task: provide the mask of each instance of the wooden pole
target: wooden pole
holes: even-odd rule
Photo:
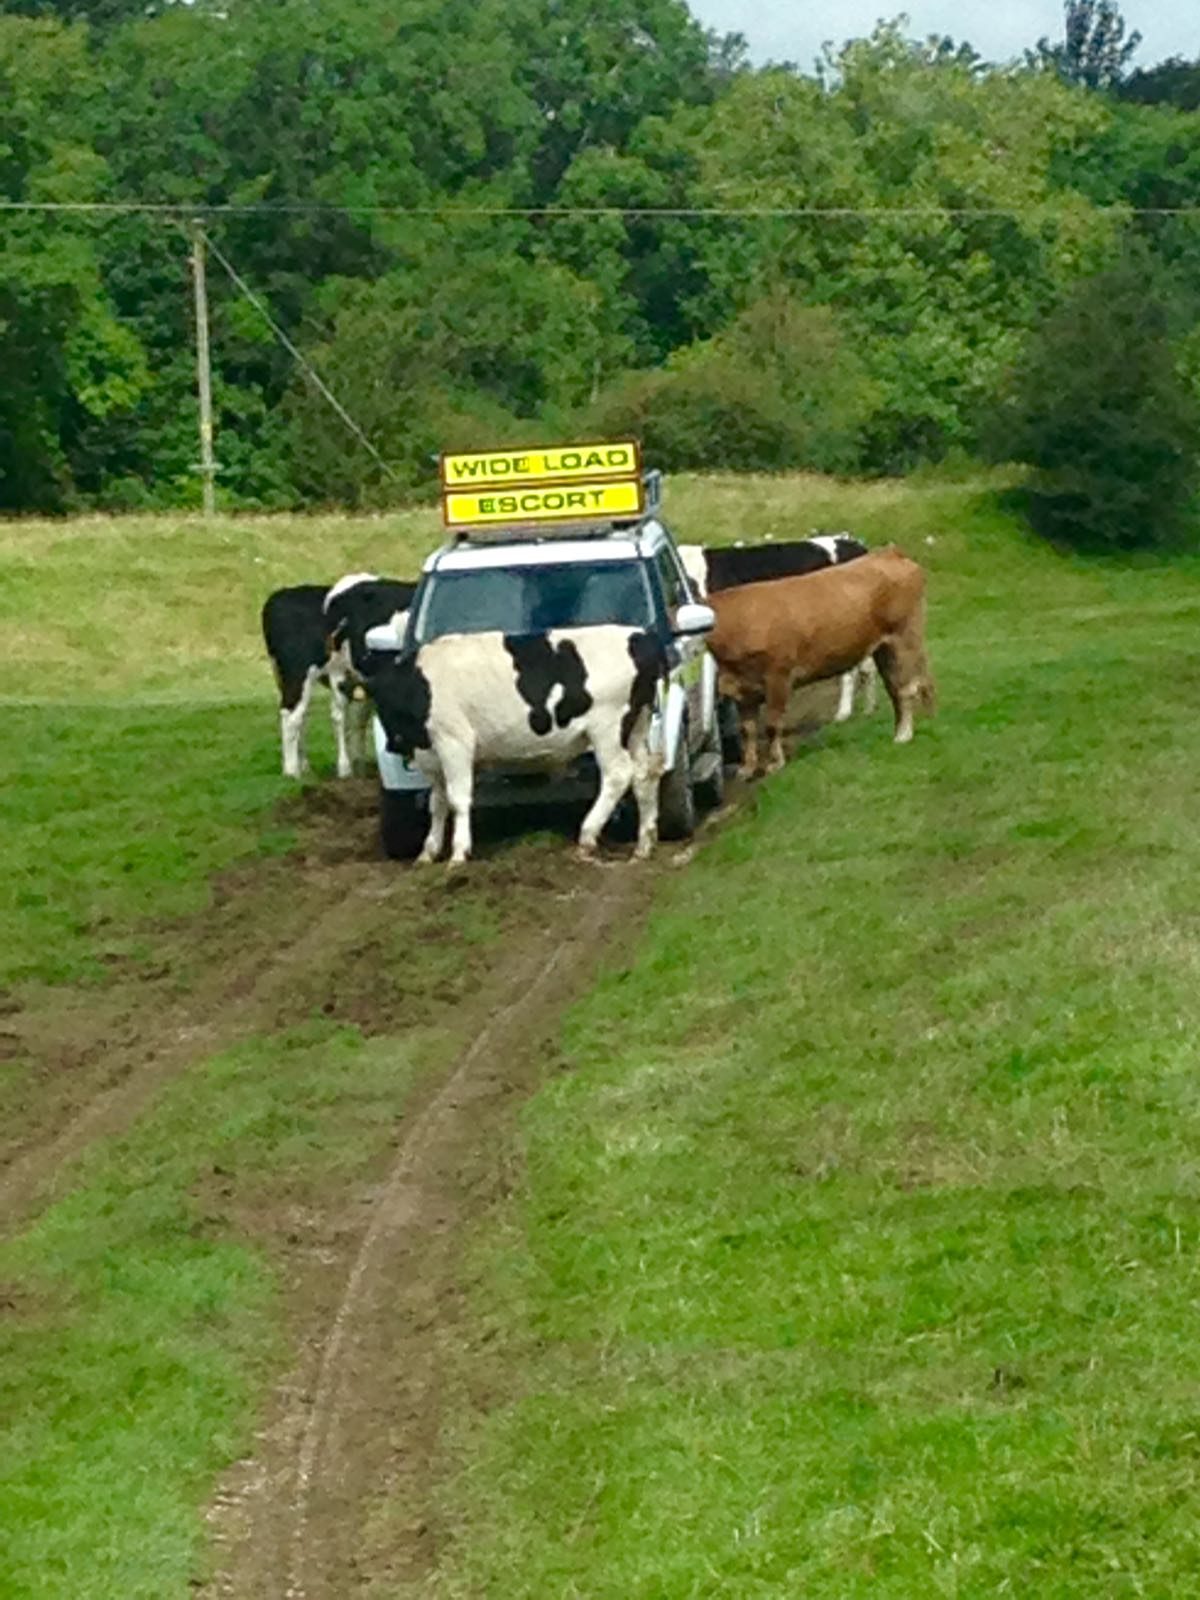
[[[200,221],[193,221],[191,227],[192,249],[191,260],[195,301],[197,375],[199,406],[200,466],[202,478],[203,508],[206,518],[215,515],[215,478],[216,468],[214,459],[207,293],[206,288],[205,236]]]

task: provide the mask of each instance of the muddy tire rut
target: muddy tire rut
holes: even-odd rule
[[[443,1381],[456,1332],[465,1328],[461,1249],[469,1225],[512,1187],[514,1113],[555,1069],[554,1039],[563,1010],[593,979],[602,960],[631,951],[660,876],[686,864],[693,851],[661,846],[654,864],[635,866],[620,849],[595,866],[574,861],[565,818],[558,841],[537,845],[507,821],[464,873],[398,867],[377,858],[374,785],[356,783],[311,789],[289,804],[301,843],[290,857],[244,865],[218,879],[206,911],[155,931],[153,959],[117,973],[98,991],[3,996],[4,1032],[35,1065],[27,1104],[0,1137],[0,1225],[11,1232],[68,1188],[78,1160],[98,1139],[125,1131],[173,1078],[242,1038],[282,1030],[317,1012],[387,1038],[421,1027],[447,1036],[442,1066],[424,1075],[399,1108],[390,1147],[366,1172],[313,1197],[299,1229],[289,1209],[241,1218],[276,1262],[282,1282],[289,1368],[263,1404],[252,1453],[227,1471],[208,1509],[213,1575],[197,1592],[208,1600],[339,1600],[351,1593],[422,1594],[439,1558],[435,1507]],[[450,952],[436,980],[408,984],[394,935],[397,924],[413,948],[446,938],[447,912],[462,896],[486,907],[494,937]],[[704,823],[704,833],[732,814],[747,796],[735,783],[722,810]]]
[[[252,1456],[231,1470],[209,1513],[220,1571],[204,1595],[251,1600],[330,1600],[381,1582],[416,1594],[437,1558],[437,1532],[430,1504],[438,1444],[442,1352],[461,1313],[458,1251],[465,1224],[506,1191],[512,1114],[552,1069],[551,1044],[562,1009],[590,981],[603,954],[633,936],[650,901],[652,875],[623,864],[589,869],[551,904],[539,934],[508,954],[471,1006],[456,1059],[407,1123],[403,1141],[371,1192],[334,1271],[310,1270],[297,1281],[292,1299],[303,1305],[299,1358],[279,1389]]]
[[[551,1070],[547,1048],[565,1005],[587,985],[603,955],[635,937],[658,876],[682,857],[665,846],[655,864],[634,866],[620,847],[596,865],[578,864],[569,845],[573,818],[557,818],[559,838],[530,840],[511,817],[481,830],[479,858],[463,873],[400,867],[377,856],[373,784],[314,787],[288,804],[300,843],[289,857],[242,864],[217,879],[205,910],[149,931],[149,954],[113,962],[106,984],[74,990],[33,988],[3,995],[3,1035],[17,1057],[29,1063],[24,1091],[0,1133],[0,1228],[13,1234],[67,1192],[96,1142],[127,1132],[171,1082],[243,1038],[280,1032],[319,1013],[385,1039],[419,1029],[442,1040],[439,1060],[398,1103],[391,1142],[370,1170],[306,1195],[302,1220],[291,1203],[244,1205],[236,1192],[222,1206],[268,1252],[285,1286],[284,1333],[294,1364],[265,1404],[253,1456],[230,1470],[209,1509],[216,1576],[201,1592],[208,1596],[341,1596],[361,1586],[369,1572],[418,1587],[436,1554],[429,1505],[438,1431],[439,1343],[453,1326],[460,1297],[457,1249],[466,1222],[505,1190],[512,1114]],[[476,914],[489,936],[454,943],[451,925],[463,909]],[[441,948],[441,961],[404,963],[406,949]],[[386,1537],[369,1536],[374,1509],[389,1504]]]

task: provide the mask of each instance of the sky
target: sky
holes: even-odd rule
[[[880,16],[893,18],[903,9],[911,19],[907,32],[919,39],[933,32],[971,43],[985,59],[1000,61],[1018,56],[1041,37],[1062,38],[1062,0],[909,0],[890,7],[878,0],[845,0],[831,5],[798,0],[688,0],[692,11],[706,27],[745,34],[754,63],[788,58],[808,72],[825,39],[837,42],[869,34]],[[1200,9],[1194,0],[1124,0],[1120,7],[1129,32],[1140,31],[1144,38],[1134,63],[1145,66],[1177,53],[1192,61],[1200,55]]]

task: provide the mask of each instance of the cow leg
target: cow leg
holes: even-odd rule
[[[905,744],[912,740],[914,729],[914,704],[921,694],[921,680],[913,662],[907,659],[911,654],[900,642],[886,642],[876,650],[874,658],[893,707],[895,722],[894,743]]]
[[[347,711],[349,699],[348,691],[352,682],[347,648],[343,645],[336,648],[330,656],[325,669],[331,693],[331,717],[336,749],[336,764],[337,776],[344,779],[351,776],[353,771],[346,733]]]
[[[449,808],[453,815],[450,867],[462,865],[469,859],[472,847],[471,814],[473,787],[474,750],[466,745],[456,743],[444,753],[439,750]]]
[[[900,705],[894,740],[898,744],[906,744],[912,740],[914,731],[914,706],[918,691],[909,687],[899,690]]]
[[[307,768],[304,744],[305,724],[316,678],[316,670],[310,669],[300,681],[290,680],[283,685],[281,712],[282,770],[285,777],[299,779]]]
[[[636,859],[641,860],[649,858],[657,841],[659,793],[661,775],[647,750],[634,757],[632,783],[638,810],[638,835],[634,854]]]
[[[760,702],[756,699],[739,699],[738,707],[742,746],[742,758],[737,777],[747,780],[754,778],[758,771],[758,716]]]
[[[619,729],[614,725],[601,737],[593,737],[593,749],[600,772],[600,786],[596,799],[583,820],[578,841],[578,851],[584,859],[594,856],[600,834],[629,787],[635,771],[634,757],[620,742]],[[639,848],[641,843],[641,808],[639,802]]]
[[[430,803],[430,826],[421,852],[418,858],[418,864],[435,863],[443,851],[449,808],[448,796],[444,777],[439,769],[431,778]]]
[[[780,770],[786,764],[782,741],[782,733],[790,698],[790,673],[775,673],[767,681],[766,721],[765,730],[769,741],[767,762],[765,770],[769,773]]]
[[[840,676],[840,694],[838,707],[833,721],[840,724],[848,720],[853,714],[854,702],[855,672],[853,670]]]
[[[878,703],[878,695],[879,675],[871,658],[867,657],[858,667],[856,674],[860,686],[864,693],[864,711],[869,716],[875,713]]]
[[[356,762],[361,769],[368,764],[368,732],[370,720],[371,706],[369,699],[363,696],[359,698],[352,698],[347,707],[347,723],[348,733],[347,744],[349,757],[352,769]]]
[[[343,779],[352,776],[352,767],[346,737],[346,700],[343,694],[340,680],[331,680],[330,713],[336,749],[336,769],[338,777]]]

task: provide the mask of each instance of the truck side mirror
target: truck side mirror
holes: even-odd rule
[[[696,603],[685,603],[678,606],[675,613],[672,630],[676,636],[693,636],[709,632],[716,624],[716,615],[712,608],[706,604]]]

